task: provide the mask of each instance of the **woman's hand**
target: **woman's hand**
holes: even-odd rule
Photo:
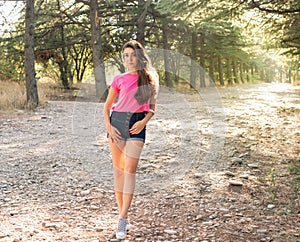
[[[121,140],[122,140],[122,138],[121,134],[118,129],[113,126],[112,125],[110,129],[111,131],[109,134],[109,138],[111,138],[112,142],[117,142]]]
[[[132,129],[129,129],[130,134],[137,134],[141,132],[144,128],[146,124],[145,123],[143,120],[139,120],[141,121],[138,121],[135,123],[134,124],[131,128]]]

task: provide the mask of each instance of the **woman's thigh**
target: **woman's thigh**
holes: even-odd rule
[[[124,168],[126,172],[131,173],[136,173],[137,166],[139,161],[140,157],[144,144],[144,142],[139,140],[128,140],[125,145],[124,151],[125,153],[125,166]]]
[[[111,141],[113,140],[109,139],[110,148],[112,156],[112,159],[114,167],[120,169],[120,170],[124,170],[125,163],[124,154],[125,150],[124,152],[126,142],[124,141],[113,142]]]

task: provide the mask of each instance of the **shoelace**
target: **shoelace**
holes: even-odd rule
[[[126,234],[126,230],[127,220],[128,219],[120,218],[118,223],[118,227],[117,232],[121,232],[125,234]]]

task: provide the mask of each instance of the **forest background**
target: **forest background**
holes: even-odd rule
[[[145,45],[155,66],[159,73],[161,83],[169,87],[176,87],[181,84],[197,89],[213,85],[222,86],[253,82],[282,82],[295,84],[299,83],[300,47],[300,27],[299,22],[300,2],[295,0],[288,1],[278,0],[271,1],[259,0],[222,1],[214,0],[197,1],[193,0],[153,0],[119,1],[103,0],[66,0],[28,0],[24,1],[0,1],[2,20],[0,49],[1,109],[35,108],[44,98],[50,98],[54,93],[69,90],[72,97],[85,96],[98,100],[105,100],[107,88],[113,76],[117,73],[125,71],[120,53],[123,43],[134,38]],[[88,95],[82,88],[85,82],[90,86]],[[7,3],[14,7],[7,13]]]
[[[299,241],[300,207],[299,92],[300,84],[299,68],[300,62],[300,2],[295,0],[247,0],[229,1],[205,0],[201,1],[183,0],[136,1],[82,0],[46,0],[0,1],[0,134],[1,138],[0,167],[0,241],[43,241],[51,239],[58,241],[105,241],[114,236],[115,214],[111,167],[105,127],[100,114],[107,91],[114,75],[124,71],[120,50],[126,41],[136,39],[144,44],[159,75],[161,87],[157,107],[167,111],[157,112],[154,120],[149,123],[149,136],[139,168],[139,184],[143,193],[137,195],[132,211],[134,230],[129,235],[129,241],[145,241],[150,238],[158,241],[197,241]],[[48,102],[48,100],[75,100],[75,102]],[[272,83],[289,83],[280,86]],[[161,185],[172,184],[169,188]]]

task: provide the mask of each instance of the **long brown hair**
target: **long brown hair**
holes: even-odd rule
[[[149,58],[142,44],[137,41],[132,40],[124,44],[123,49],[122,47],[122,52],[127,48],[132,48],[135,52],[135,53],[138,58],[137,70],[138,76],[138,89],[135,95],[135,99],[137,100],[139,104],[143,104],[147,102],[148,101],[150,97],[154,96],[156,92],[155,83],[154,79],[153,78],[149,73],[150,68],[152,68],[150,59]]]

